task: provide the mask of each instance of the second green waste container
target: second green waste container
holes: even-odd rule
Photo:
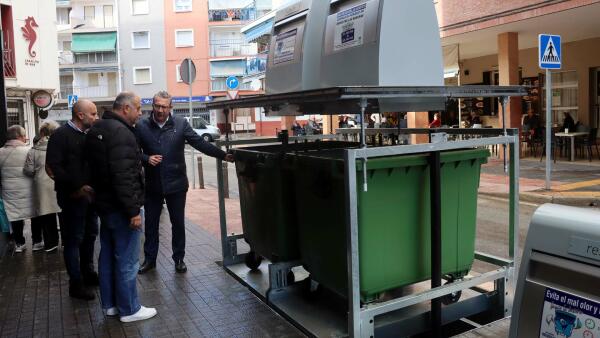
[[[363,177],[361,160],[357,160],[357,194],[360,283],[361,301],[366,302],[375,300],[381,292],[430,279],[430,210],[429,167],[427,154],[370,158],[367,163],[368,192],[362,190]],[[295,158],[295,173],[298,233],[300,253],[305,269],[309,271],[312,279],[343,296],[347,296],[346,194],[344,183],[344,166],[342,152],[334,151]],[[486,163],[490,152],[484,148],[441,152],[442,252],[442,273],[457,278],[467,274],[473,264],[478,190],[481,164]]]
[[[312,152],[330,149],[355,147],[358,143],[337,141],[320,141],[316,142],[291,143],[286,145],[272,145],[235,149],[236,168],[239,190],[243,232],[245,240],[250,246],[252,252],[273,262],[298,260],[299,256],[296,220],[296,212],[294,176],[292,157],[296,154],[308,154]]]

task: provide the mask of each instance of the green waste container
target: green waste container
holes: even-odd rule
[[[311,152],[327,149],[356,147],[358,143],[335,141],[321,141],[317,142],[293,143],[286,145],[274,145],[235,149],[236,169],[238,180],[243,231],[245,240],[250,246],[252,252],[273,262],[284,261],[290,261],[299,259],[296,219],[296,212],[294,176],[292,159],[295,154],[307,154]],[[247,261],[250,268],[255,268],[254,263]]]
[[[368,192],[363,192],[362,160],[357,160],[357,188],[360,284],[361,300],[367,302],[375,300],[381,292],[430,279],[430,199],[428,154],[419,154],[368,159],[367,174]],[[296,191],[298,231],[300,252],[304,266],[315,281],[345,297],[347,293],[346,195],[344,183],[344,166],[342,152],[322,152],[317,155],[296,157]],[[474,251],[477,197],[481,164],[486,163],[490,151],[482,149],[441,152],[442,250],[442,273],[457,278],[467,274],[473,263]]]

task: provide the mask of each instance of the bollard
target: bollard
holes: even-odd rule
[[[228,172],[228,163],[226,162],[222,162],[223,164],[222,171],[223,169],[223,176],[224,194],[224,198],[229,198],[229,191]]]
[[[204,189],[204,183],[203,170],[202,157],[198,155],[197,160],[198,176],[199,180],[198,181],[199,185],[199,189]]]

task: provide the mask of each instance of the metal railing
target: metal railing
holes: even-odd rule
[[[256,19],[256,8],[230,8],[232,9],[227,9],[209,10],[208,13],[209,18],[209,22],[228,21],[250,21]]]
[[[256,43],[245,43],[241,40],[210,40],[210,57],[218,57],[241,56],[245,56],[256,55],[258,52],[258,48]]]
[[[59,51],[58,60],[59,58],[59,65],[72,65],[74,62],[74,54],[70,51]]]
[[[100,85],[98,86],[72,86],[72,94],[74,94],[82,98],[113,97],[117,95],[117,85]],[[65,98],[69,95],[71,95],[71,93],[65,93],[67,96],[61,98]],[[62,94],[63,87],[61,87],[61,96]],[[64,88],[68,90],[68,86]]]
[[[226,83],[226,78],[220,78],[216,79],[212,79],[211,82],[211,91],[224,91],[228,90]],[[240,82],[239,85],[238,90],[252,90],[251,87],[251,83],[244,83]]]
[[[95,64],[116,63],[117,61],[117,54],[114,52],[95,52],[91,53],[75,53],[74,64]]]
[[[16,66],[14,49],[3,49],[3,67],[4,75],[5,77],[14,78],[16,77]]]

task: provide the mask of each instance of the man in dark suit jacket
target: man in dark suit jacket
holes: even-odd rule
[[[196,149],[210,156],[231,162],[233,161],[233,155],[227,154],[220,149],[203,140],[192,128],[186,119],[171,114],[172,104],[172,98],[167,92],[161,91],[153,97],[153,112],[146,118],[141,119],[136,126],[136,131],[143,153],[143,161],[145,168],[145,176],[147,185],[145,207],[146,214],[145,227],[145,241],[144,245],[145,261],[139,269],[140,275],[155,268],[159,244],[159,221],[162,209],[163,201],[166,201],[172,227],[172,248],[176,271],[180,273],[186,272],[187,268],[183,260],[185,255],[185,227],[184,220],[186,196],[189,185],[187,177],[184,149],[186,142]]]

